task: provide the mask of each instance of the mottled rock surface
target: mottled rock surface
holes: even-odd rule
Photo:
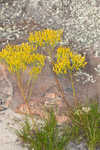
[[[57,29],[62,28],[64,31],[64,39],[63,44],[69,46],[75,50],[84,51],[89,56],[87,70],[86,68],[83,72],[79,72],[76,81],[76,91],[78,91],[80,95],[82,100],[86,100],[86,97],[93,98],[96,94],[100,97],[100,0],[41,0],[0,0],[0,50],[8,43],[16,44],[20,44],[22,42],[26,42],[29,32],[36,30],[40,30],[43,28],[48,28]],[[21,106],[24,106],[21,95],[20,95],[14,78],[11,78],[9,74],[5,74],[5,70],[0,66],[0,113],[1,117],[0,124],[0,133],[1,137],[3,137],[0,141],[0,150],[18,150],[22,149],[16,142],[16,138],[15,134],[8,130],[8,124],[14,127],[15,122],[12,123],[12,119],[17,115],[12,111],[8,109],[7,110],[8,106],[14,110],[21,104],[20,108],[21,110]],[[56,93],[56,87],[53,76],[52,76],[50,71],[46,73],[47,69],[45,69],[36,83],[34,87],[33,94],[33,100],[36,96],[36,101],[40,96],[44,99],[46,95],[51,95],[48,93]],[[71,101],[72,97],[72,90],[71,85],[67,77],[63,81],[61,76],[59,79],[64,89],[65,94],[67,99]],[[78,145],[74,143],[70,143],[69,150],[86,150],[85,145],[81,144]],[[50,105],[55,105],[55,102],[60,103],[54,98],[46,98],[45,104],[49,106]],[[36,107],[33,111],[37,110],[37,105],[40,110],[38,103],[37,103]],[[3,114],[3,110],[6,110]],[[36,102],[34,101],[32,105]]]
[[[4,109],[8,108],[9,105],[12,99],[13,93],[13,87],[11,83],[7,77],[6,71],[4,66],[2,65],[0,65],[0,111],[2,111]]]
[[[28,34],[27,30],[27,26],[23,23],[23,24],[22,28],[21,26],[19,27],[16,23],[20,24],[23,20],[27,22],[28,23],[33,20],[37,23],[41,25],[43,27],[54,28],[63,28],[64,30],[64,40],[66,44],[72,46],[74,49],[81,50],[99,51],[100,43],[100,4],[99,0],[92,0],[94,1],[86,0],[57,0],[51,1],[53,0],[21,0],[23,1],[17,0],[2,0],[0,3],[0,39],[5,40],[5,39],[14,40],[23,37]],[[32,29],[33,30],[32,26],[28,28]]]
[[[30,11],[34,19],[35,20],[40,24],[47,27],[52,28],[63,28],[64,30],[64,38],[67,45],[71,44],[72,47],[78,50],[87,49],[92,50],[99,50],[100,44],[100,2],[96,0],[92,1],[86,0],[82,1],[84,0],[53,0],[55,1],[49,0],[38,0],[34,3],[29,3],[28,10],[29,15],[30,15]],[[38,9],[38,13],[37,11]]]
[[[1,112],[0,110],[0,150],[27,150],[27,149],[22,147],[20,142],[17,137],[15,133],[15,129],[18,129],[19,126],[18,125],[19,121],[20,123],[23,117],[15,113],[10,109],[5,110],[7,111]]]

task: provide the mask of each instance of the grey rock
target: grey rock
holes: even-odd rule
[[[98,0],[96,0],[96,6],[99,7],[100,7],[100,1]]]
[[[17,23],[23,20],[32,20],[32,19],[42,26],[43,27],[56,29],[60,28],[64,29],[64,40],[66,44],[67,45],[71,46],[73,49],[78,50],[88,50],[93,51],[91,50],[100,51],[100,11],[99,6],[100,8],[100,4],[99,0],[90,1],[88,0],[60,0],[53,0],[55,1],[49,0],[21,0],[23,1],[17,0],[13,0],[5,1],[2,0],[0,4],[1,7],[0,12],[0,22],[5,26],[8,24],[14,24],[16,21]],[[15,34],[16,39],[20,36],[24,36],[25,35],[21,33],[17,33],[20,35],[16,37],[16,35]],[[6,31],[6,34],[2,33],[4,36],[2,37],[8,37],[8,33]],[[10,34],[12,35],[12,33],[11,29],[8,29]],[[1,32],[3,30],[1,26],[0,25]],[[21,31],[25,33],[25,30]],[[12,38],[11,40],[15,40],[15,39]],[[14,35],[14,30],[13,33]]]
[[[93,75],[91,75],[85,72],[82,72],[81,70],[74,75],[77,76],[77,80],[75,80],[79,82],[81,79],[83,85],[84,84],[85,84],[89,82],[91,83],[95,83],[96,81],[93,77]]]
[[[22,121],[23,119],[23,117],[22,116],[15,113],[12,110],[8,109],[2,113],[1,111],[0,114],[0,136],[1,134],[0,139],[0,150],[27,150],[27,148],[24,148],[22,147],[20,142],[19,142],[17,137],[15,133],[15,129],[18,129],[19,128],[18,123]]]
[[[87,150],[86,145],[85,143],[76,144],[72,142],[71,141],[67,147],[67,150]]]
[[[51,28],[63,28],[64,30],[64,38],[66,42],[66,44],[71,44],[74,49],[87,49],[85,48],[91,49],[91,45],[95,50],[99,50],[100,36],[100,28],[99,24],[100,24],[99,18],[100,14],[100,10],[98,6],[97,8],[97,3],[99,3],[95,0],[90,2],[91,1],[85,0],[84,1],[80,0],[81,1],[76,0],[70,1],[72,0],[57,0],[53,1],[49,0],[50,1],[44,0],[38,0],[33,3],[33,1],[31,0],[27,8],[28,12],[29,17],[30,16],[32,15],[34,19],[35,20],[43,26]],[[97,40],[97,44],[96,42]]]
[[[98,64],[96,68],[94,68],[98,74],[99,76],[100,74],[100,64]]]
[[[1,71],[0,78],[0,111],[5,110],[8,106],[7,107],[8,103],[10,103],[11,100],[13,95],[13,88],[11,83],[7,77],[6,73],[5,72],[3,67],[5,66],[0,65],[0,73]]]

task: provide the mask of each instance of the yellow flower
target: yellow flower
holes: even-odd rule
[[[57,50],[56,58],[56,62],[53,67],[53,71],[57,73],[58,74],[65,74],[69,72],[71,73],[74,72],[78,71],[80,68],[84,68],[87,63],[86,61],[85,63],[85,56],[82,57],[80,54],[77,54],[70,50],[69,48],[59,47]]]
[[[0,61],[2,61],[8,66],[8,70],[12,72],[25,71],[25,70],[29,64],[30,65],[34,67],[32,68],[36,70],[33,71],[34,75],[36,73],[37,75],[37,71],[39,74],[42,69],[45,63],[45,56],[41,54],[35,52],[36,49],[31,45],[28,43],[23,43],[19,45],[8,45],[3,49],[2,50],[0,53]]]
[[[32,33],[30,33],[29,38],[28,37],[29,43],[30,43],[36,46],[44,47],[45,46],[49,46],[53,47],[57,45],[61,40],[63,34],[63,30],[59,30],[45,29],[46,30],[38,31],[34,32],[34,34]]]

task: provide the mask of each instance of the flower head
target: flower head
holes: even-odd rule
[[[27,43],[23,43],[20,45],[7,45],[0,53],[0,61],[2,61],[8,66],[8,70],[11,72],[25,71],[25,70],[29,64],[30,65],[33,66],[32,71],[33,72],[37,74],[40,73],[41,70],[44,65],[45,61],[45,56],[41,54],[37,53],[35,53],[35,51],[34,47],[33,47]],[[34,68],[34,72],[33,70]]]
[[[29,38],[28,37],[29,43],[30,43],[38,47],[39,45],[41,47],[50,46],[54,47],[55,46],[60,42],[63,34],[63,30],[59,30],[45,29],[46,30],[39,31],[35,31],[33,35],[33,33],[30,33]]]
[[[92,109],[89,107],[82,107],[82,111],[86,113],[87,113]]]
[[[53,71],[57,73],[58,74],[67,74],[69,72],[75,72],[79,70],[80,68],[84,68],[84,66],[88,63],[86,62],[85,61],[85,56],[82,57],[80,54],[76,54],[76,53],[72,51],[68,48],[63,47],[59,47],[57,50],[56,61],[55,65],[54,63]]]

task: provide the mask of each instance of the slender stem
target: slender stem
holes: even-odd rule
[[[29,87],[29,91],[27,99],[27,101],[29,101],[32,95],[33,86],[35,82],[33,79],[33,77],[31,81],[32,81],[32,82],[30,86],[32,87]]]
[[[29,89],[32,79],[32,77],[30,77],[27,82],[26,84],[27,90],[26,92],[28,96]]]
[[[21,82],[20,73],[19,72],[15,75],[17,75],[18,85],[19,88],[24,100],[25,104],[27,105],[28,111],[32,119],[32,113],[29,105],[25,95],[24,93],[24,89]]]
[[[80,128],[80,127],[83,128],[82,124],[78,121],[77,120],[76,118],[75,120],[75,116],[74,118],[73,114],[70,116],[71,118],[74,122],[74,125],[72,122],[72,126],[76,126]]]
[[[56,84],[58,88],[58,89],[60,92],[62,96],[62,98],[64,102],[65,104],[66,102],[67,107],[70,108],[71,107],[67,101],[65,97],[64,91],[61,86],[55,72],[53,72],[54,78],[56,82]]]
[[[73,92],[73,97],[77,96],[76,95],[74,84],[73,77],[72,78],[72,73],[70,73],[70,77],[72,86]]]
[[[94,150],[94,146],[95,147],[93,143],[90,143],[88,146],[88,150]]]
[[[62,98],[68,109],[72,108],[71,107],[69,103],[67,101],[65,97],[64,91],[63,88],[62,88],[57,76],[55,72],[51,69],[52,73],[53,73],[54,77],[58,90],[58,92],[59,90],[62,96]],[[50,49],[52,50],[48,49],[48,53],[51,59],[51,61],[49,62],[53,68],[54,63],[55,63],[52,56],[53,48]]]
[[[74,85],[73,77],[72,72],[69,74],[70,76],[72,86],[73,92],[74,103],[77,108],[78,100],[76,96],[76,93]]]

